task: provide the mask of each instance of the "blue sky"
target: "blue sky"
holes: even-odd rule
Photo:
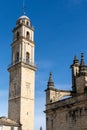
[[[70,65],[72,64],[74,55],[77,55],[80,60],[80,56],[81,52],[84,52],[85,56],[85,61],[87,64],[87,0],[43,0],[45,1],[39,0],[25,0],[26,10],[26,15],[31,19],[32,23],[35,28],[35,41],[36,45],[35,48],[35,60],[38,67],[38,69],[36,73],[35,92],[36,92],[35,97],[35,130],[37,130],[42,126],[44,130],[45,130],[45,115],[43,112],[45,109],[45,94],[44,90],[46,89],[49,75],[49,72],[52,71],[53,75],[53,79],[55,83],[55,87],[59,89],[71,89],[71,74]],[[7,70],[9,63],[10,65],[11,59],[11,49],[10,45],[12,42],[12,29],[15,27],[16,21],[22,14],[22,0],[2,0],[4,1],[0,1],[0,53],[0,105],[0,116],[5,115],[7,115],[8,107],[8,98],[9,78],[9,74]]]

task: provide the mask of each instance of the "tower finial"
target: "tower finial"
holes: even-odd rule
[[[79,64],[79,61],[76,55],[74,57],[73,64]]]
[[[81,61],[80,65],[82,66],[85,65],[84,58],[84,53],[81,53]]]
[[[50,74],[48,82],[48,88],[54,88],[54,83],[52,77],[52,72],[50,72]]]
[[[26,13],[25,8],[25,0],[23,0],[23,7],[22,12],[23,10],[23,15],[27,14]]]
[[[40,130],[42,130],[42,126],[41,125]]]

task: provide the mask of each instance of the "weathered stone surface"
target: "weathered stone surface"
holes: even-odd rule
[[[50,103],[46,106],[46,126],[47,126],[46,130],[86,130],[87,128],[87,94],[82,94],[76,97],[73,97],[59,101],[58,102]]]
[[[18,19],[16,26],[13,31],[13,36],[14,34],[13,41],[13,42],[11,46],[12,48],[12,62],[11,66],[9,66],[8,70],[10,74],[10,79],[9,96],[9,100],[8,117],[11,119],[21,124],[22,124],[22,130],[34,130],[34,95],[35,87],[34,89],[35,79],[35,75],[36,67],[34,64],[34,31],[31,26],[30,21],[27,17],[28,16],[22,16],[22,17]]]
[[[71,64],[72,72],[72,91],[68,91],[60,90],[55,89],[54,86],[52,89],[49,85],[49,89],[47,86],[46,95],[46,111],[45,109],[46,117],[46,130],[87,130],[87,66],[85,64],[84,59],[84,55],[82,52],[81,57],[81,61],[79,65],[79,60],[75,56],[72,66]],[[65,96],[70,96],[70,97],[63,99],[61,99]]]

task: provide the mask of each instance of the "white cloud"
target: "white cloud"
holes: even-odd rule
[[[3,97],[8,96],[8,90],[0,90],[0,98]]]
[[[45,103],[44,99],[45,99],[43,95],[40,94],[40,96],[39,94],[35,101],[35,129],[38,130],[39,130],[42,125],[43,129],[44,130],[45,130],[45,113],[43,112],[45,109]]]
[[[44,116],[40,114],[39,114],[35,116],[35,128],[36,130],[40,130],[40,127],[44,128],[42,129],[45,130],[46,129],[45,120],[45,116]]]
[[[36,91],[35,102],[35,129],[38,130],[39,130],[42,125],[43,130],[45,130],[46,129],[45,124],[45,113],[43,112],[45,109],[45,92],[42,90],[38,90]]]
[[[6,90],[1,90],[0,88],[0,116],[7,116],[8,106],[8,91]]]

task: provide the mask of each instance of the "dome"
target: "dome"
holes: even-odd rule
[[[18,18],[18,20],[21,19],[28,19],[29,21],[29,19],[26,15],[22,15],[22,16]]]
[[[20,26],[18,25],[23,24],[30,27],[30,19],[25,15],[23,15],[19,17],[16,23],[17,26]]]

